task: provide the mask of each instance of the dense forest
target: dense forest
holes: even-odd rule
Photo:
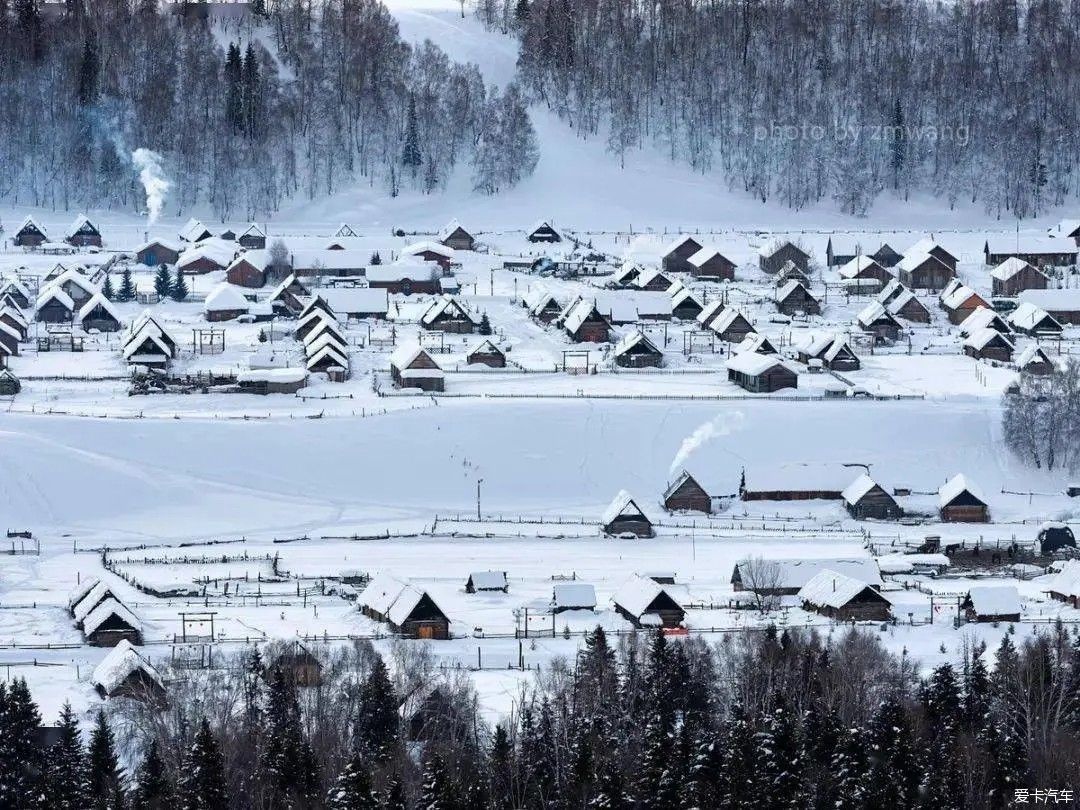
[[[795,209],[830,198],[847,213],[864,214],[876,201],[925,191],[950,202],[975,201],[993,216],[1031,217],[1080,194],[1080,2],[1072,0],[702,0],[477,0],[477,14],[488,25],[520,36],[519,81],[585,137],[605,138],[610,152],[631,161],[633,148],[649,145],[762,200],[776,200]]]
[[[212,671],[167,671],[167,709],[114,698],[85,733],[73,713],[65,709],[56,739],[46,751],[32,743],[40,718],[24,681],[0,690],[0,806],[25,808],[164,808],[186,810],[233,808],[329,808],[333,810],[479,810],[545,809],[648,810],[735,808],[831,808],[838,810],[909,808],[998,808],[1015,804],[1018,790],[1057,792],[1080,790],[1080,639],[1057,625],[1020,642],[1008,632],[994,651],[975,646],[921,678],[909,656],[885,652],[873,632],[851,629],[824,636],[792,630],[734,634],[711,646],[700,638],[669,640],[659,633],[624,636],[615,646],[599,628],[589,635],[574,662],[556,661],[524,686],[512,714],[492,728],[484,722],[468,675],[437,668],[427,646],[400,644],[391,649],[389,665],[368,643],[316,651],[323,668],[319,684],[299,687],[280,661],[281,644],[220,661]]]
[[[140,210],[146,203],[139,175],[145,168],[168,181],[167,210],[179,216],[196,204],[208,205],[219,217],[248,218],[273,212],[289,196],[321,197],[354,183],[367,183],[395,195],[404,189],[441,191],[456,166],[462,165],[478,190],[489,194],[512,185],[533,171],[538,152],[525,104],[516,87],[487,88],[475,65],[455,64],[431,42],[414,49],[401,41],[395,20],[378,0],[350,0],[253,2],[244,17],[218,18],[198,3],[160,4],[155,0],[71,0],[59,5],[33,0],[0,0],[0,199],[11,204],[73,209],[113,207]]]

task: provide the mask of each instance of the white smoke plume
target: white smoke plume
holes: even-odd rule
[[[706,443],[718,436],[725,436],[730,434],[733,426],[737,430],[741,425],[744,417],[741,412],[737,411],[731,414],[722,414],[696,428],[691,435],[684,439],[670,466],[669,472],[671,476],[681,468],[692,453]]]
[[[160,216],[166,196],[173,184],[164,175],[161,165],[162,159],[160,155],[151,149],[139,148],[132,153],[131,158],[133,164],[139,171],[139,179],[145,190],[147,210],[148,224],[154,224]]]

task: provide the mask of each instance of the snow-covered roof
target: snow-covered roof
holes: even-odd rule
[[[941,260],[925,251],[906,252],[895,267],[902,271],[912,271],[928,261],[934,261],[940,264],[945,264]]]
[[[79,214],[66,231],[65,237],[70,238],[75,236],[85,229],[97,233],[99,232],[95,224],[84,214]]]
[[[347,357],[348,351],[348,345],[342,336],[331,329],[326,329],[308,341],[307,338],[311,337],[311,334],[305,336],[305,354],[310,358],[320,354],[324,347],[328,346],[334,349],[337,353],[343,357]]]
[[[841,493],[842,499],[847,503],[851,505],[855,505],[866,495],[878,485],[868,474],[862,473],[850,484]]]
[[[880,302],[876,301],[872,301],[858,313],[857,320],[860,325],[866,327],[872,326],[876,322],[883,320],[896,324],[896,320]]]
[[[718,257],[729,261],[716,247],[707,246],[702,248],[690,256],[687,260],[690,265],[700,268],[713,258]]]
[[[137,648],[126,639],[121,639],[109,652],[93,671],[90,682],[101,689],[108,697],[133,673],[140,671],[147,677],[160,685],[162,681],[161,675],[155,667],[138,652]]]
[[[429,281],[435,278],[440,272],[438,267],[435,263],[425,261],[416,257],[411,256],[402,258],[389,264],[369,265],[366,269],[365,274],[369,281],[382,282],[391,282],[407,280],[414,281]]]
[[[1080,288],[1069,288],[1067,289],[1032,289],[1022,291],[1018,296],[1021,301],[1028,301],[1051,312],[1060,311],[1080,311]]]
[[[240,233],[238,237],[253,236],[264,238],[266,237],[266,232],[261,226],[254,222],[252,222]]]
[[[440,243],[432,241],[421,241],[407,246],[401,251],[401,255],[406,256],[413,256],[428,252],[434,253],[445,257],[452,260],[456,254],[454,250]]]
[[[0,333],[6,334],[17,342],[21,341],[23,337],[21,332],[16,328],[11,326],[6,322],[0,320]]]
[[[478,590],[500,590],[507,587],[507,579],[504,571],[479,571],[470,573],[469,578],[472,582],[473,587]]]
[[[716,299],[706,304],[696,318],[697,322],[704,326],[720,312],[724,309],[725,305],[722,299]]]
[[[970,334],[977,330],[987,328],[996,328],[1000,331],[1011,331],[1008,324],[995,312],[987,307],[979,306],[961,322],[959,329],[962,334]]]
[[[221,283],[208,294],[204,303],[204,312],[227,311],[247,311],[250,307],[250,303],[239,288],[227,283]]]
[[[1037,363],[1048,363],[1053,365],[1053,362],[1047,353],[1037,344],[1032,343],[1025,348],[1018,357],[1016,362],[1019,368],[1023,369],[1030,365]]]
[[[96,309],[100,307],[120,324],[121,320],[119,314],[112,303],[101,293],[97,292],[84,304],[77,314],[76,321],[81,322],[92,313]]]
[[[635,617],[640,617],[660,594],[665,593],[677,603],[679,602],[664,587],[651,578],[635,575],[620,586],[612,597],[613,602]]]
[[[790,370],[790,367],[775,355],[765,355],[754,352],[743,352],[728,359],[725,364],[727,369],[752,376],[757,376],[776,366],[781,366]]]
[[[877,557],[877,563],[881,572],[887,574],[900,574],[912,572],[918,567],[930,567],[943,570],[949,567],[951,563],[946,555],[938,553],[923,553],[909,554],[897,553]]]
[[[479,353],[504,354],[503,349],[496,344],[491,338],[483,338],[476,344],[469,348],[466,354],[468,356]]]
[[[1032,331],[1041,323],[1048,320],[1050,329],[1056,327],[1059,331],[1063,326],[1046,311],[1029,301],[1023,301],[1007,317],[1007,322],[1017,329],[1023,331]]]
[[[316,275],[323,272],[354,271],[365,268],[370,257],[363,251],[355,249],[345,249],[341,250],[312,248],[310,249],[298,249],[290,252],[290,260],[292,268],[295,272]],[[388,265],[378,265],[384,267]]]
[[[269,250],[261,249],[245,250],[235,257],[227,266],[227,270],[230,270],[244,261],[259,270],[265,272],[270,266],[272,260]]]
[[[1018,234],[990,234],[986,240],[986,247],[991,254],[997,255],[1020,254],[1039,255],[1077,253],[1076,243],[1060,237],[1042,234],[1020,233]]]
[[[549,302],[555,301],[554,297],[546,287],[540,286],[536,286],[531,289],[524,299],[525,306],[532,315],[537,315],[548,306]]]
[[[388,293],[386,289],[378,288],[356,287],[357,288],[329,288],[319,291],[322,297],[336,313],[342,313],[346,315],[366,313],[380,313],[384,314],[388,311],[389,303]]]
[[[993,268],[990,273],[991,277],[1003,281],[1007,281],[1026,269],[1032,267],[1029,263],[1017,257],[1010,257],[1005,260]]]
[[[733,306],[725,308],[719,315],[717,315],[709,326],[716,333],[721,334],[727,330],[737,319],[742,318],[749,322],[739,309]]]
[[[80,602],[99,584],[100,580],[94,577],[89,577],[84,579],[69,592],[68,608],[72,609]]]
[[[797,249],[805,255],[808,255],[805,250],[797,245],[789,239],[778,237],[770,240],[761,245],[758,250],[758,254],[765,257],[770,257],[782,248],[789,245]]]
[[[1016,587],[1007,585],[981,585],[971,587],[968,593],[968,598],[976,614],[982,616],[997,616],[1021,613],[1020,597]]]
[[[361,604],[389,618],[394,624],[400,625],[406,620],[426,593],[420,589],[387,574],[379,574],[372,578],[360,596]]]
[[[154,238],[142,243],[135,249],[136,254],[152,247],[157,246],[166,248],[177,253],[181,252],[182,247],[178,242],[161,238]]]
[[[899,279],[893,278],[885,284],[881,291],[877,295],[875,299],[885,304],[902,293],[909,290]]]
[[[735,354],[746,352],[771,353],[775,353],[775,348],[765,335],[755,332],[751,332],[746,335],[741,342],[733,350]]]
[[[452,219],[438,232],[437,237],[440,241],[447,239],[459,228],[467,233],[469,233],[460,223],[456,218]]]
[[[989,503],[975,483],[969,481],[963,473],[954,476],[939,489],[939,505],[944,508],[965,491],[984,505]]]
[[[7,276],[0,278],[0,294],[10,290],[29,300],[31,297],[29,289],[16,277]]]
[[[334,345],[327,343],[321,347],[318,351],[309,354],[306,364],[306,367],[309,371],[328,357],[333,361],[333,364],[345,368],[349,367],[348,357]]]
[[[661,353],[659,349],[640,331],[635,331],[621,338],[614,347],[613,354],[617,357],[628,352],[636,347],[640,346],[650,353]]]
[[[1080,560],[1068,560],[1063,563],[1060,571],[1048,583],[1047,590],[1068,596],[1080,596]]]
[[[455,318],[460,318],[470,321],[474,320],[472,316],[457,300],[453,295],[445,294],[435,300],[429,308],[421,317],[421,324],[425,326],[435,322],[438,318],[444,315]]]
[[[943,251],[951,257],[955,258],[955,254],[931,236],[922,238],[909,247],[903,254],[905,258],[911,255],[929,255],[933,249],[937,249]]]
[[[801,288],[809,298],[814,299],[814,297],[800,279],[790,279],[778,289],[774,298],[778,302],[784,302],[788,297]]]
[[[838,272],[841,278],[848,279],[858,278],[860,274],[869,269],[880,266],[877,261],[870,257],[864,255],[860,255],[841,266]]]
[[[307,379],[307,372],[301,368],[287,367],[285,368],[249,369],[238,372],[237,376],[238,382],[267,382],[290,383],[302,382]]]
[[[55,285],[51,284],[41,290],[36,301],[36,308],[40,309],[51,301],[57,301],[66,309],[73,312],[75,307],[74,300],[66,292]]]
[[[822,571],[829,570],[845,575],[871,585],[880,585],[882,581],[877,563],[873,558],[868,556],[845,558],[766,558],[745,559],[736,564],[739,569],[749,564],[763,567],[776,572],[775,578],[770,575],[766,587],[774,587],[789,590],[802,587]],[[745,585],[746,577],[741,575]]]
[[[542,229],[550,229],[558,234],[557,230],[549,220],[541,219],[535,221],[532,225],[526,232],[527,235],[531,235]]]
[[[976,292],[964,284],[952,285],[952,289],[947,292],[943,291],[940,299],[942,304],[948,309],[957,309],[974,297],[981,299]]]
[[[99,288],[85,275],[77,269],[66,269],[50,281],[50,286],[54,286],[62,288],[70,284],[76,287],[86,294],[91,296],[98,292]]]
[[[95,583],[79,601],[73,604],[72,609],[73,616],[76,624],[81,623],[97,604],[104,599],[113,595],[111,590],[105,582],[95,581]]]
[[[700,242],[694,237],[688,234],[684,234],[678,236],[665,247],[662,254],[664,256],[668,256],[672,254],[684,244],[689,241],[700,246]]]
[[[137,631],[142,629],[141,623],[135,615],[116,599],[110,596],[103,601],[88,614],[82,621],[83,631],[87,636],[94,632],[111,617],[115,616]]]
[[[698,304],[698,306],[702,306],[701,302],[691,289],[680,285],[677,289],[671,288],[668,292],[672,294],[671,301],[671,305],[672,309],[676,308],[687,301],[692,301]]]
[[[915,295],[911,290],[904,288],[887,303],[886,308],[890,314],[895,316],[913,300],[925,309],[925,306],[920,303]]]
[[[334,234],[333,237],[358,237],[359,235],[357,231],[353,227],[346,223],[342,223]]]
[[[577,332],[584,322],[594,313],[598,313],[595,302],[590,299],[579,299],[572,304],[563,321],[565,329],[572,333]]]
[[[671,281],[661,268],[655,267],[649,267],[642,270],[632,284],[639,288],[644,288],[654,281],[655,279],[660,278],[668,282],[668,286],[665,291],[671,287]]]
[[[552,603],[554,608],[575,609],[593,609],[596,605],[595,587],[591,584],[578,582],[558,582],[553,587],[553,596]]]
[[[30,227],[37,230],[41,235],[47,237],[47,230],[32,216],[27,215],[22,221],[19,227],[15,232],[17,234]]]
[[[437,369],[438,365],[430,355],[417,343],[406,343],[401,345],[391,354],[390,361],[390,365],[400,370],[408,369],[421,355],[425,355],[434,361]]]
[[[199,220],[195,218],[190,218],[180,230],[178,234],[181,240],[192,242],[197,242],[205,234],[211,233],[209,229]]]
[[[24,328],[29,328],[29,321],[21,309],[14,305],[6,305],[0,305],[0,316],[7,315],[14,320]]]
[[[184,250],[177,259],[176,268],[181,269],[203,259],[210,261],[222,268],[226,268],[232,263],[235,253],[235,248],[232,244],[216,238],[212,238],[203,241]]]
[[[306,295],[311,292],[306,285],[299,281],[295,273],[290,273],[281,283],[277,285],[271,293],[268,300],[273,301],[279,300],[284,294],[288,290],[295,285],[299,284]]]
[[[177,345],[175,340],[160,324],[149,311],[145,311],[136,318],[129,327],[124,336],[125,356],[129,347],[134,347],[145,342],[147,337],[151,337],[165,349],[166,353],[172,356]]]
[[[963,345],[980,351],[997,338],[1007,344],[1010,350],[1013,346],[1012,342],[1006,337],[996,330],[989,327],[985,327],[973,331],[965,338]]]
[[[636,503],[628,491],[624,489],[618,492],[609,505],[602,514],[601,519],[601,524],[606,526],[618,517],[622,516],[645,517],[644,513]]]
[[[817,607],[829,607],[838,609],[843,607],[865,590],[870,587],[869,583],[830,569],[818,571],[799,591],[797,596],[804,602]]]

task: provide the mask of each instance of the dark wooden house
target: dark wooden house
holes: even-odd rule
[[[788,315],[804,314],[811,315],[820,314],[821,308],[820,303],[801,282],[792,279],[777,290],[775,300],[778,311]]]
[[[65,236],[65,242],[76,247],[102,247],[102,236],[96,225],[84,215],[80,215],[69,228]]]
[[[416,344],[404,344],[391,355],[390,364],[390,373],[395,384],[401,388],[418,388],[425,391],[441,392],[445,390],[445,376],[436,361],[422,348]]]
[[[508,583],[505,571],[489,571],[472,572],[466,581],[465,586],[466,593],[489,592],[508,593]]]
[[[157,267],[161,265],[173,265],[178,261],[180,253],[179,247],[172,243],[161,240],[152,240],[140,246],[136,252],[136,260],[141,264],[151,267]]]
[[[1046,289],[1048,285],[1048,278],[1043,272],[1022,259],[1015,257],[1010,257],[993,268],[991,272],[992,292],[994,296],[1010,297],[1017,296],[1020,292],[1030,289]]]
[[[612,597],[612,602],[617,612],[636,628],[678,628],[685,619],[685,611],[682,607],[663,586],[650,577],[635,576],[620,587]]]
[[[726,307],[715,316],[707,327],[717,334],[720,339],[730,343],[740,344],[747,335],[755,331],[753,326],[747,318],[735,307]]]
[[[318,686],[322,681],[322,664],[314,654],[298,641],[289,642],[287,649],[272,658],[267,669],[267,675],[274,675],[279,671],[287,682],[298,687],[309,687]]]
[[[269,257],[261,251],[250,251],[241,254],[230,264],[226,271],[226,279],[228,283],[240,287],[256,289],[266,285]]]
[[[1057,521],[1047,521],[1040,526],[1037,538],[1039,545],[1040,553],[1044,555],[1050,555],[1062,549],[1073,548],[1077,547],[1076,539],[1072,530],[1066,523]]]
[[[610,325],[608,320],[601,314],[596,305],[595,301],[579,298],[570,304],[560,317],[563,327],[573,342],[578,343],[588,342],[595,343],[602,343],[610,341]]]
[[[671,314],[673,318],[689,322],[694,321],[703,310],[704,308],[702,304],[695,296],[690,289],[683,287],[676,292],[672,298]]]
[[[965,339],[963,345],[963,352],[968,356],[981,360],[992,360],[1004,363],[1011,361],[1014,348],[1012,342],[1006,337],[995,329],[987,327],[976,330]]]
[[[18,247],[38,247],[48,241],[47,231],[31,217],[26,217],[16,231],[13,237],[13,244]]]
[[[858,314],[857,323],[862,331],[872,335],[877,343],[892,343],[899,339],[902,328],[900,324],[892,314],[879,302],[873,301]]]
[[[675,480],[669,484],[664,493],[664,506],[669,511],[693,511],[712,514],[712,499],[698,481],[686,470],[682,470]]]
[[[240,233],[236,240],[240,246],[250,250],[261,250],[266,248],[267,237],[264,229],[255,223],[250,223],[245,230]]]
[[[450,295],[443,295],[434,302],[428,310],[423,313],[420,320],[421,325],[424,329],[457,334],[471,334],[477,330],[478,324],[471,314],[464,308],[456,298]]]
[[[936,256],[926,253],[906,255],[896,266],[899,271],[900,280],[907,287],[913,289],[943,290],[955,276],[955,270]]]
[[[849,513],[857,519],[896,520],[903,516],[903,512],[893,496],[877,483],[868,475],[863,473],[843,491],[842,498]]]
[[[798,270],[805,275],[809,274],[810,255],[800,247],[792,242],[783,240],[779,240],[764,245],[759,251],[759,266],[762,271],[771,275],[775,275],[784,267],[787,262],[792,262]]]
[[[646,538],[654,536],[654,529],[651,521],[638,506],[634,500],[626,490],[621,490],[615,497],[601,517],[601,525],[603,533],[609,536],[618,537],[630,535],[641,538]]]
[[[990,518],[988,504],[978,488],[969,482],[963,474],[957,474],[939,489],[939,514],[942,522],[987,523]]]
[[[558,231],[546,220],[542,220],[533,224],[526,237],[529,242],[534,243],[557,243],[562,241],[562,238]]]
[[[775,356],[746,352],[727,360],[726,364],[730,381],[753,393],[770,393],[784,389],[798,387],[798,374]]]
[[[838,621],[885,621],[891,616],[891,602],[870,584],[831,570],[822,570],[799,590],[798,595],[804,610],[811,611]]]
[[[704,247],[695,239],[688,235],[683,235],[675,240],[666,248],[662,258],[662,268],[668,272],[681,272],[692,273],[693,269],[689,262],[690,258]]]
[[[660,367],[663,363],[663,352],[659,349],[641,331],[636,331],[625,337],[616,344],[613,353],[616,365],[625,368]]]
[[[457,250],[471,251],[475,249],[475,238],[469,232],[464,229],[456,219],[453,219],[438,233],[438,241],[442,244],[452,249]]]
[[[959,607],[967,622],[1019,622],[1021,613],[1020,596],[1015,586],[1001,585],[982,585],[971,588]]]
[[[470,365],[479,364],[494,368],[504,368],[506,364],[506,355],[491,339],[485,339],[468,352],[465,362]]]
[[[358,599],[362,613],[375,621],[386,623],[392,631],[407,638],[442,640],[450,638],[450,622],[447,616],[426,591],[386,575],[378,575],[371,580]]]
[[[125,698],[156,706],[164,706],[166,702],[166,692],[160,673],[138,649],[127,640],[120,640],[94,670],[91,676],[91,684],[101,698]]]
[[[725,280],[731,281],[735,279],[736,264],[714,248],[704,247],[688,258],[689,272],[697,279],[720,281]]]

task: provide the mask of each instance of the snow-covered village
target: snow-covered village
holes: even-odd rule
[[[777,59],[768,37],[780,30],[834,62],[812,92],[832,105],[869,64],[799,27],[818,14],[859,43],[910,41],[942,14],[1004,58],[988,74],[1041,75],[1051,36],[1027,64],[1016,41],[1080,23],[1053,3],[927,3],[763,4],[759,17],[735,1],[670,8],[576,0],[354,0],[309,2],[52,4],[21,0],[0,6],[0,95],[43,107],[0,114],[0,600],[0,808],[303,808],[405,810],[812,808],[992,808],[1077,802],[1080,768],[1080,164],[1074,109],[1039,136],[1020,123],[1009,146],[974,132],[825,146],[806,134],[765,161],[745,135],[789,90],[765,89],[762,109],[728,87]],[[971,121],[916,113],[942,67],[926,63],[876,102],[884,119],[944,127]],[[686,55],[652,53],[671,25],[705,53],[743,41],[743,67],[724,55],[708,78],[685,79]],[[1029,109],[1022,93],[990,76],[969,80],[985,110]],[[647,49],[655,85],[627,85],[623,47]],[[678,97],[678,124],[643,108]]]

